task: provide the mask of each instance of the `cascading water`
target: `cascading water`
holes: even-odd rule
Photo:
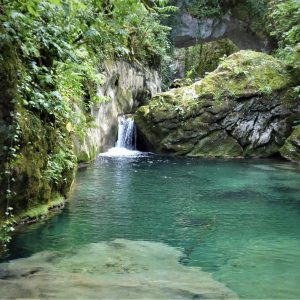
[[[136,129],[134,121],[131,117],[126,118],[125,116],[119,116],[118,121],[118,139],[116,143],[116,147],[121,148],[125,148],[131,150],[135,150],[136,148]]]
[[[145,155],[145,153],[137,151],[136,150],[136,142],[137,136],[135,123],[132,117],[127,117],[123,115],[121,115],[118,119],[118,138],[115,147],[108,150],[108,152],[101,154],[101,156],[114,157],[124,157],[132,156],[130,157]]]

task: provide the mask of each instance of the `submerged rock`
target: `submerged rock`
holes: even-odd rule
[[[25,259],[20,259],[0,265],[0,293],[2,298],[58,298],[87,299],[91,298],[104,299],[237,299],[236,294],[220,283],[213,280],[209,273],[202,272],[199,268],[182,266],[179,262],[182,253],[178,250],[161,243],[138,241],[131,241],[120,239],[115,241],[90,244],[73,253],[42,252]]]
[[[140,108],[135,116],[138,129],[150,149],[159,152],[169,152],[181,155],[213,157],[244,157],[248,156],[261,157],[266,157],[277,154],[292,130],[292,123],[300,115],[300,103],[294,100],[288,92],[290,81],[289,75],[283,63],[267,54],[251,51],[240,51],[226,58],[215,71],[208,74],[204,79],[186,87],[175,89],[159,94],[153,98],[149,104]]]

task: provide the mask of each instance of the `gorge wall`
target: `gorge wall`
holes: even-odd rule
[[[95,159],[97,153],[104,151],[113,146],[117,138],[118,115],[123,114],[134,113],[135,109],[156,94],[161,91],[161,79],[157,71],[137,64],[130,64],[124,61],[118,61],[116,62],[108,62],[104,64],[106,78],[104,84],[98,88],[98,93],[107,98],[107,102],[93,106],[91,110],[91,114],[95,119],[95,124],[94,128],[89,128],[85,137],[81,139],[76,136],[73,137],[75,148],[75,152],[79,162],[87,162]]]
[[[297,154],[288,154],[288,149],[295,152],[299,147],[299,135],[298,130],[287,140],[296,124],[300,121],[300,104],[297,98],[297,92],[293,88],[293,82],[284,64],[278,60],[266,54],[252,51],[240,51],[230,56],[222,62],[218,68],[199,81],[189,86],[175,89],[159,94],[153,98],[149,104],[138,109],[135,118],[139,131],[148,147],[156,152],[171,153],[182,155],[206,157],[267,157],[278,154],[282,151],[287,158],[293,157],[296,161]]]
[[[147,99],[153,96],[160,91],[161,82],[158,72],[138,64],[121,61],[107,62],[103,65],[105,77],[104,83],[97,87],[97,93],[107,100],[91,106],[79,107],[75,101],[72,105],[75,123],[80,122],[80,118],[92,120],[89,127],[83,130],[81,136],[74,129],[74,125],[63,119],[59,122],[53,115],[39,112],[13,101],[17,97],[16,90],[18,79],[13,77],[14,69],[9,72],[3,71],[2,78],[7,80],[1,82],[0,105],[3,109],[0,118],[1,137],[0,142],[1,170],[8,169],[2,176],[0,182],[1,186],[0,208],[3,212],[8,206],[13,208],[14,213],[20,215],[23,220],[30,220],[47,213],[49,209],[62,205],[69,191],[75,175],[77,163],[88,162],[96,158],[96,154],[114,145],[117,133],[118,115],[132,112]],[[10,127],[13,133],[10,137]]]
[[[204,43],[227,38],[231,40],[241,49],[249,49],[263,51],[269,51],[271,48],[271,43],[263,31],[263,27],[256,31],[251,24],[257,21],[255,13],[251,12],[251,7],[235,1],[227,1],[228,3],[226,7],[217,15],[197,17],[193,13],[189,8],[191,4],[186,0],[179,0],[175,2],[178,9],[177,13],[173,18],[173,33],[172,31],[175,46],[179,48],[192,46],[198,43]]]

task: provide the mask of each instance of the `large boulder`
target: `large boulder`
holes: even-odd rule
[[[266,54],[252,51],[240,51],[226,58],[215,71],[208,74],[204,79],[189,86],[171,90],[157,95],[151,100],[149,104],[138,109],[135,115],[135,119],[139,131],[148,148],[157,152],[172,153],[182,155],[212,157],[266,157],[277,154],[292,130],[293,121],[300,116],[300,103],[294,99],[293,94],[288,92],[291,83],[288,72],[282,62]]]

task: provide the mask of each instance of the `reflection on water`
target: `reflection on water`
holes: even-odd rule
[[[75,190],[69,203],[63,213],[41,224],[32,225],[17,234],[11,245],[11,259],[28,256],[41,251],[75,252],[88,244],[107,245],[104,242],[121,238],[133,241],[147,241],[163,243],[183,250],[185,256],[180,258],[181,265],[188,267],[201,267],[203,271],[212,273],[214,280],[222,282],[243,298],[280,298],[300,299],[300,217],[300,172],[293,164],[267,160],[206,160],[149,156],[113,157],[100,157],[94,165],[78,173]],[[163,272],[164,265],[158,272]]]

